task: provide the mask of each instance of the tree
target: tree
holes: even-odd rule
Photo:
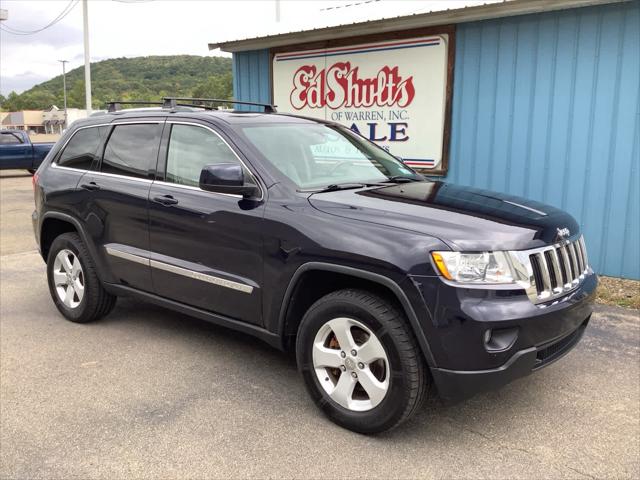
[[[5,101],[3,101],[2,105],[2,109],[6,111],[15,111],[19,109],[18,107],[19,103],[19,95],[14,91],[12,91],[8,96]]]
[[[233,95],[232,80],[232,76],[230,72],[228,73],[209,77],[207,80],[195,87],[192,93],[193,97],[200,98],[232,99]]]
[[[165,96],[185,97],[189,96],[230,99],[232,94],[231,58],[221,57],[207,57],[184,55],[109,59],[92,64],[92,108],[103,109],[106,102],[116,100],[143,100],[156,101]],[[30,89],[19,95],[11,93],[1,104],[4,109],[18,110],[26,108],[31,109],[45,109],[54,104],[61,106],[63,102],[63,87],[62,76],[57,76]],[[85,109],[84,74],[83,66],[67,72],[67,95],[69,108]]]

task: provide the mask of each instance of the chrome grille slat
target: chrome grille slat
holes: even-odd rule
[[[570,288],[571,284],[572,275],[571,268],[568,251],[567,250],[566,245],[560,246],[560,249],[563,263],[566,274],[564,288]]]
[[[583,254],[584,258],[585,270],[587,269],[589,265],[587,252],[586,247],[584,240],[584,237],[581,236],[579,240]]]
[[[575,250],[576,248],[578,262],[579,270],[579,274],[581,277],[584,273],[585,267],[583,254],[580,242],[576,241],[574,244]]]
[[[586,255],[586,251],[585,248],[584,243],[581,238],[578,242],[579,247],[581,252],[582,264],[582,273],[585,274],[588,266]]]
[[[575,248],[575,243],[567,244],[567,248],[570,254],[573,272],[572,279],[572,284],[576,284],[578,282],[579,274],[579,270]]]
[[[560,284],[561,289],[567,282],[567,278],[566,266],[564,262],[564,258],[562,254],[561,247],[556,247],[555,249],[556,255],[558,259],[559,265],[561,271]]]
[[[541,275],[543,284],[541,289],[540,294],[541,295],[545,294],[545,292],[550,292],[552,287],[551,288],[551,283],[549,271],[548,267],[544,253],[539,253],[535,255],[537,255],[538,265],[541,270]]]
[[[553,287],[554,293],[561,293],[564,283],[560,266],[560,262],[556,248],[552,248],[549,252],[551,259],[551,264],[555,275],[556,283]]]
[[[534,303],[543,303],[565,295],[576,288],[586,277],[591,271],[588,264],[588,260],[584,240],[582,236],[577,239],[550,246],[537,249],[526,252],[529,259],[531,269],[529,283],[531,287],[526,289],[528,296]]]

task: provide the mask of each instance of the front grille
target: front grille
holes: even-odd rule
[[[537,251],[529,256],[536,292],[539,301],[551,300],[563,295],[577,287],[587,274],[589,270],[585,244],[582,236],[574,241],[552,246]]]
[[[536,362],[533,369],[537,369],[559,358],[560,357],[574,346],[575,346],[582,336],[587,325],[588,319],[573,332],[567,336],[558,341],[538,350],[536,357]]]

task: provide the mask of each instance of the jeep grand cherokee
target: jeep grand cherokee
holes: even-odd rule
[[[51,298],[64,317],[75,322],[91,322],[111,312],[118,296],[133,296],[260,338],[279,349],[295,351],[298,367],[312,399],[334,422],[358,432],[375,433],[394,427],[414,414],[430,390],[447,400],[459,400],[486,389],[495,388],[553,362],[575,346],[588,323],[597,280],[590,266],[579,226],[571,216],[556,208],[518,197],[426,179],[381,148],[341,125],[286,114],[215,111],[175,106],[171,108],[119,110],[74,123],[55,146],[35,176],[34,230],[47,270]]]

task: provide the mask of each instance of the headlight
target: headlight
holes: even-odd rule
[[[442,252],[432,252],[431,254],[437,268],[442,275],[449,280],[460,283],[479,284],[506,284],[515,283],[514,275],[509,257],[506,252],[492,252],[470,253],[444,251]]]

